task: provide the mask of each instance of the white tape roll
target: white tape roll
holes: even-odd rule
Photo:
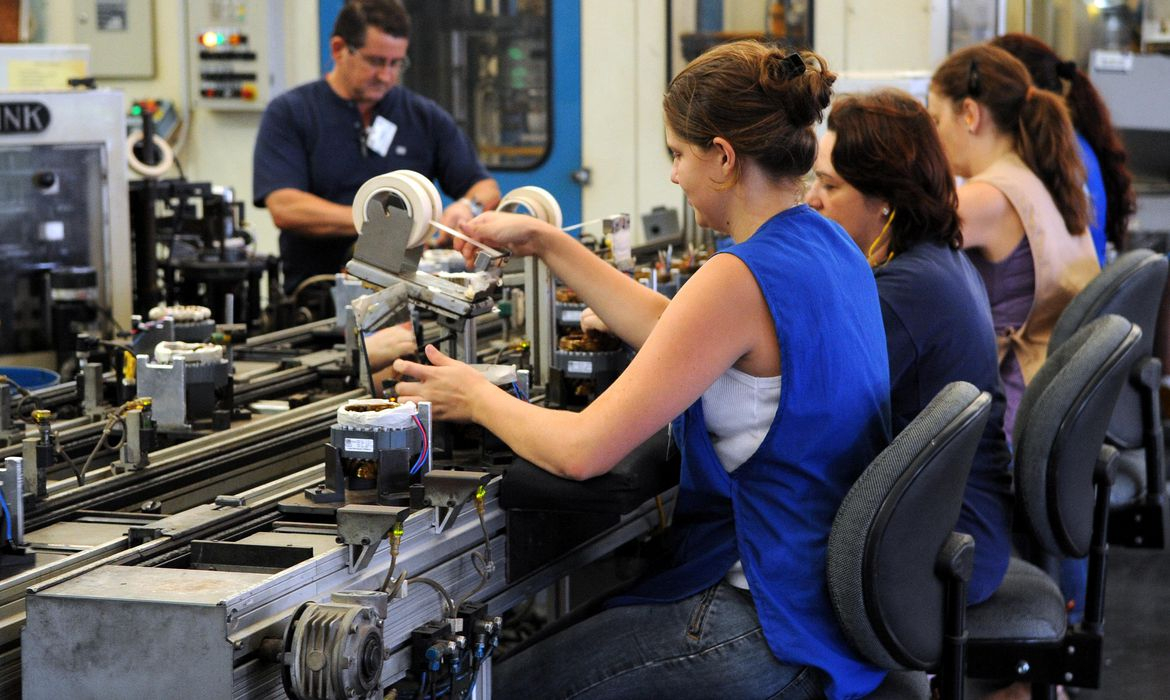
[[[407,170],[393,171],[403,176],[414,180],[428,195],[430,199],[431,209],[432,214],[431,219],[436,219],[440,217],[443,211],[442,201],[439,192],[433,182],[417,171]]]
[[[126,149],[128,164],[133,171],[145,177],[162,177],[174,164],[174,153],[169,144],[158,134],[153,134],[153,142],[160,152],[160,162],[154,165],[147,165],[138,158],[134,151],[134,147],[145,139],[142,130],[136,130],[129,135],[126,144]]]
[[[366,219],[366,207],[370,200],[380,193],[388,193],[397,197],[405,204],[407,216],[411,218],[411,229],[407,244],[408,248],[416,247],[424,242],[432,229],[430,222],[441,210],[441,200],[433,183],[414,171],[398,170],[372,178],[364,183],[355,196],[352,208],[352,215],[355,228],[359,234]]]
[[[507,212],[515,212],[522,207],[527,210],[531,215],[560,229],[563,225],[561,208],[551,193],[539,186],[525,186],[513,190],[504,196],[496,210]]]

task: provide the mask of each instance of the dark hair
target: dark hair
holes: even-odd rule
[[[759,42],[744,40],[716,46],[699,56],[672,80],[663,102],[665,118],[671,130],[683,141],[704,148],[710,147],[716,136],[725,138],[739,155],[750,157],[773,177],[801,177],[810,169],[815,159],[817,142],[813,127],[820,119],[831,98],[831,86],[836,77],[822,57],[810,51],[787,54],[777,47]]]
[[[1088,229],[1088,202],[1084,191],[1085,171],[1079,157],[1072,125],[1064,101],[1047,91],[1036,90],[1025,66],[1005,50],[985,44],[963,48],[950,55],[933,74],[931,88],[958,104],[969,96],[988,109],[998,129],[1014,138],[1016,151],[1024,162],[1041,180],[1052,197],[1070,234],[1081,235]]]
[[[945,242],[957,250],[962,245],[956,186],[931,117],[919,102],[901,90],[888,89],[866,94],[840,96],[835,99],[826,125],[837,137],[830,157],[834,170],[847,182],[863,194],[886,201],[896,212],[890,227],[890,251],[899,255],[923,241]]]
[[[395,38],[410,39],[411,23],[409,15],[400,0],[349,0],[339,13],[335,21],[332,35],[340,37],[353,48],[361,48],[365,45],[367,28],[371,26]]]
[[[1074,128],[1085,138],[1099,162],[1106,195],[1106,236],[1119,250],[1123,248],[1130,216],[1136,211],[1136,200],[1131,176],[1126,167],[1127,156],[1124,146],[1113,128],[1109,110],[1085,74],[1071,61],[1064,61],[1045,43],[1028,35],[1012,33],[993,39],[990,43],[1009,52],[1025,65],[1036,86],[1064,96]],[[1065,82],[1070,86],[1065,93]]]

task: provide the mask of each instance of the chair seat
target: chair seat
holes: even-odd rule
[[[928,700],[931,696],[929,679],[925,672],[917,671],[890,671],[881,685],[870,695],[866,696],[868,700]]]
[[[986,602],[967,608],[967,623],[970,641],[1027,639],[1035,641],[1056,640],[1063,638],[1067,627],[1067,612],[1064,599],[1056,583],[1042,569],[1015,557],[1010,560],[1007,572],[999,588]]]
[[[1147,473],[1146,458],[1144,449],[1120,450],[1119,455],[1115,480],[1110,493],[1110,506],[1122,506],[1144,497],[1146,490]]]

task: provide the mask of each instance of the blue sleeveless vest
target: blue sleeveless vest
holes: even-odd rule
[[[831,699],[865,696],[882,682],[885,672],[863,660],[848,644],[834,616],[827,589],[825,559],[828,536],[839,504],[860,473],[888,442],[890,393],[884,328],[873,275],[857,247],[839,226],[800,204],[771,218],[749,239],[725,251],[741,259],[752,272],[773,316],[779,343],[783,386],[776,415],[760,449],[730,475],[719,462],[705,426],[701,399],[674,422],[675,437],[682,449],[683,465],[673,527],[679,539],[672,567],[638,584],[632,592],[612,602],[616,605],[672,602],[691,596],[717,583],[737,559],[741,559],[767,642],[776,658],[785,664],[818,667],[828,678],[826,692]]]

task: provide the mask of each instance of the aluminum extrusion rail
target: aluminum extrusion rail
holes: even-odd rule
[[[337,406],[345,400],[363,395],[360,390],[350,392],[295,409],[283,414],[265,417],[227,432],[208,435],[152,453],[152,465],[140,471],[111,475],[80,487],[50,489],[49,497],[31,505],[26,512],[26,531],[42,528],[64,519],[81,510],[117,510],[148,499],[157,499],[176,489],[188,487],[202,480],[214,480],[236,469],[245,468],[256,460],[275,453],[286,452],[292,447],[311,445],[327,436],[329,427],[335,420]]]

